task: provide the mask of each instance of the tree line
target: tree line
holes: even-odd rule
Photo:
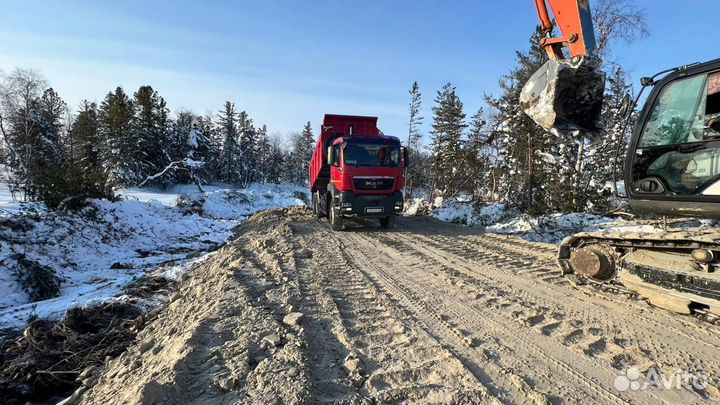
[[[269,135],[266,125],[256,126],[246,111],[238,111],[234,103],[228,101],[216,115],[198,115],[190,111],[179,111],[171,115],[166,102],[151,86],[142,86],[130,96],[121,86],[108,93],[100,103],[83,101],[74,113],[51,86],[36,71],[17,69],[4,77],[0,86],[0,131],[3,140],[0,150],[0,161],[10,168],[9,184],[12,193],[25,200],[45,202],[51,209],[70,199],[81,200],[88,197],[113,198],[113,190],[119,187],[144,186],[166,187],[180,183],[196,183],[198,187],[211,182],[223,182],[241,186],[256,183],[305,182],[307,177],[307,167],[314,145],[313,131],[309,121],[301,132],[291,134],[290,148],[284,148],[280,139]]]

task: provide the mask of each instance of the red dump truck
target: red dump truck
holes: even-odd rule
[[[403,210],[403,196],[402,191],[405,181],[405,170],[408,162],[406,149],[401,147],[399,138],[383,135],[377,126],[377,117],[325,114],[321,132],[310,163],[309,177],[312,196],[312,208],[318,218],[327,217],[333,230],[342,230],[345,218],[378,218],[382,227],[388,229],[394,225],[395,216]]]

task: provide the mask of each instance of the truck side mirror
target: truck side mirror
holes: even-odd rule
[[[331,166],[334,164],[335,158],[334,153],[334,149],[332,145],[327,147],[327,164]]]
[[[409,167],[409,155],[407,147],[403,147],[402,149],[403,155],[404,167],[407,168]]]

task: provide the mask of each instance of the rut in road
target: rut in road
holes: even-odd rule
[[[576,287],[558,275],[554,259],[555,247],[497,235],[424,218],[399,218],[396,229],[388,232],[372,224],[359,224],[343,232],[335,232],[305,209],[295,208],[262,213],[248,220],[239,230],[237,239],[192,273],[171,305],[125,355],[105,368],[98,382],[80,398],[87,404],[118,397],[133,403],[177,403],[184,394],[191,399],[185,403],[402,404],[450,404],[715,403],[720,399],[717,389],[617,390],[613,383],[621,371],[633,366],[646,370],[651,366],[668,372],[677,369],[717,376],[720,371],[720,339],[717,326],[654,308],[643,302]],[[303,313],[298,324],[283,322],[288,314]]]

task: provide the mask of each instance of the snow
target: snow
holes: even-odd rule
[[[117,296],[127,284],[141,276],[153,272],[174,278],[178,277],[210,251],[225,243],[233,236],[234,228],[250,215],[261,210],[304,204],[299,197],[306,189],[290,185],[253,185],[244,190],[221,185],[204,186],[205,193],[201,194],[195,185],[180,185],[167,190],[153,189],[129,189],[120,191],[122,201],[91,200],[88,206],[79,211],[65,214],[48,212],[40,207],[36,215],[20,209],[19,204],[12,202],[6,187],[0,186],[0,220],[29,224],[26,229],[12,229],[0,226],[0,329],[23,327],[28,317],[33,314],[42,318],[57,319],[68,309]],[[31,303],[28,294],[24,292],[15,274],[20,270],[15,254],[24,254],[26,258],[53,269],[61,281],[60,297]]]
[[[195,151],[198,147],[198,131],[194,129],[190,132],[187,144]]]
[[[14,200],[10,192],[8,184],[9,174],[9,169],[4,165],[0,164],[0,215],[3,213],[15,213],[20,211],[21,206],[20,202]]]
[[[432,216],[442,221],[449,222],[458,223],[469,226],[484,226],[496,223],[502,219],[506,213],[505,204],[499,203],[484,205],[469,201],[463,201],[463,199],[454,199],[444,203],[440,200],[435,202],[435,206],[440,206],[432,212]]]
[[[485,204],[466,200],[463,197],[446,201],[437,198],[432,205],[421,199],[414,199],[406,209],[406,215],[417,215],[410,212],[422,213],[419,207],[423,207],[432,216],[442,221],[451,222],[473,227],[483,227],[486,232],[514,235],[530,241],[554,244],[560,244],[564,238],[580,232],[611,231],[652,233],[661,231],[661,227],[648,224],[641,224],[631,221],[589,213],[579,213],[557,214],[541,216],[531,216],[516,212],[501,203]]]
[[[3,183],[0,183],[0,213],[4,212],[7,213],[16,213],[20,210],[21,204],[17,201],[13,201],[13,199],[7,184]]]

